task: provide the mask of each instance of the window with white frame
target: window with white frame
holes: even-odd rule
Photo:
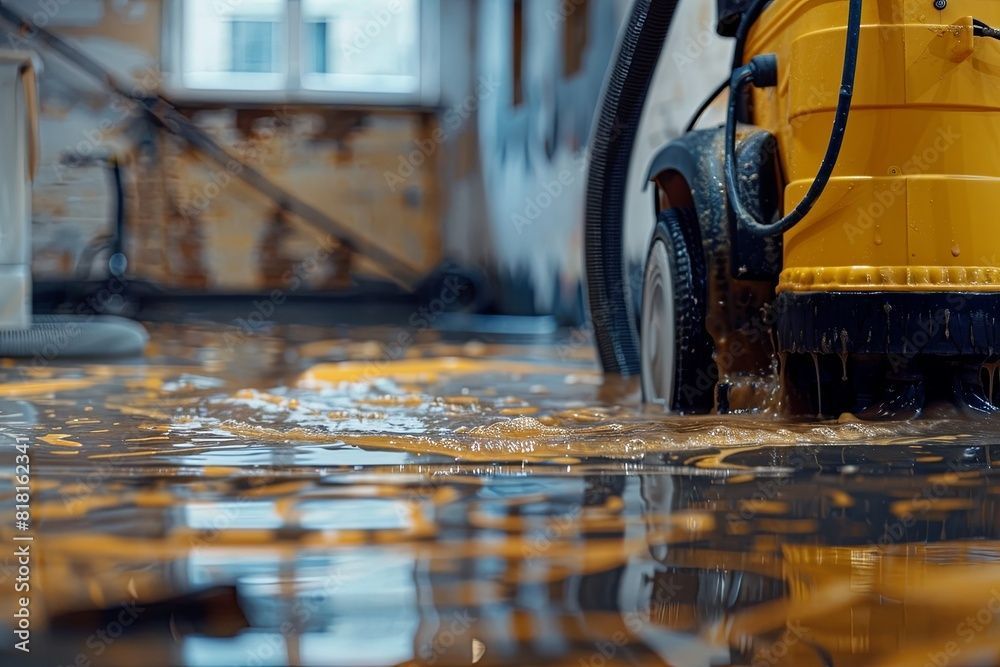
[[[173,33],[166,36],[173,49],[168,68],[173,91],[190,96],[234,96],[265,101],[276,99],[312,99],[351,102],[434,103],[438,84],[437,56],[438,0],[174,0]]]

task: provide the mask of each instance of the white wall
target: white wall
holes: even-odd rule
[[[577,4],[560,0],[530,0],[525,3],[524,104],[513,107],[512,37],[513,25],[510,0],[481,0],[478,46],[480,72],[497,81],[496,93],[483,103],[479,113],[480,148],[492,242],[499,272],[527,278],[534,290],[534,307],[543,312],[554,309],[558,301],[574,296],[583,273],[582,250],[583,201],[586,177],[585,149],[598,95],[614,40],[617,20],[615,6],[603,0],[590,2],[589,43],[581,71],[569,81],[562,77],[562,33],[567,11],[578,11]]]
[[[694,110],[728,74],[732,55],[732,41],[718,36],[715,31],[716,3],[703,0],[682,0],[658,66],[640,125],[630,172],[625,216],[626,224],[625,241],[629,258],[639,262],[644,259],[654,223],[650,192],[644,190],[644,178],[652,159],[662,146],[682,134]],[[719,111],[722,106],[717,106],[705,117],[703,126],[725,121]]]
[[[570,82],[561,80],[561,13],[581,4],[572,0],[529,0],[524,3],[526,29],[525,104],[513,109],[511,70],[512,19],[511,0],[481,0],[478,37],[479,72],[498,81],[496,93],[482,103],[479,114],[480,149],[490,236],[499,272],[527,274],[535,291],[535,307],[543,311],[554,308],[553,294],[569,294],[584,277],[582,233],[586,182],[586,146],[599,93],[619,32],[631,9],[631,0],[591,0],[590,42],[583,73]],[[715,3],[704,0],[682,0],[641,122],[629,185],[626,240],[632,256],[643,257],[653,223],[650,193],[643,190],[645,170],[658,148],[681,132],[691,112],[727,73],[732,44],[714,34]]]

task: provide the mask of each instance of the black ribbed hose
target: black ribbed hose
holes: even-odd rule
[[[585,215],[585,255],[589,306],[601,363],[605,372],[629,376],[640,373],[639,351],[633,303],[627,285],[624,256],[624,213],[628,172],[639,123],[651,81],[679,0],[636,0],[618,47],[614,63],[606,81],[591,139]]]

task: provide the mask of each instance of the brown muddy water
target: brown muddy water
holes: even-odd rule
[[[633,392],[603,383],[586,338],[571,335],[538,345],[416,340],[392,330],[275,329],[268,335],[234,340],[208,328],[159,326],[146,360],[112,365],[5,363],[0,368],[0,431],[3,443],[0,599],[8,609],[2,665],[137,665],[613,665],[991,665],[1000,663],[1000,482],[991,463],[1000,453],[1000,426],[944,418],[906,424],[793,423],[764,418],[669,418],[642,410]],[[29,530],[15,524],[14,467],[17,441],[29,444],[31,487]],[[14,611],[29,597],[31,655],[13,650]],[[15,551],[30,535],[30,592],[16,592],[23,578]]]

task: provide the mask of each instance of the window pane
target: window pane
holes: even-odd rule
[[[182,41],[185,85],[198,88],[263,89],[278,89],[284,86],[284,26],[286,6],[285,0],[227,0],[223,1],[185,0],[184,11],[185,22]]]
[[[278,23],[269,21],[234,20],[229,22],[230,27],[231,49],[229,70],[235,72],[267,73],[275,71],[276,54],[274,50],[274,45]]]
[[[306,71],[314,73],[328,73],[328,47],[329,25],[328,21],[308,21],[305,37],[307,41],[307,48],[309,54]]]
[[[414,92],[419,89],[420,59],[420,0],[303,0],[303,11],[306,28],[303,34],[307,43],[303,45],[305,56],[303,82],[310,88],[365,92]]]

